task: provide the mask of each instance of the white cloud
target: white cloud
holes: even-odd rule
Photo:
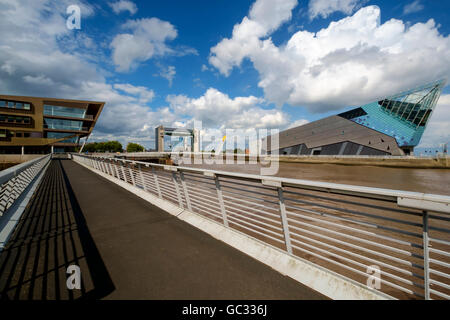
[[[432,19],[425,23],[417,23],[408,27],[400,20],[392,19],[380,24],[380,9],[376,6],[368,6],[357,11],[354,15],[329,24],[329,26],[315,33],[304,31],[297,32],[283,45],[275,46],[270,38],[264,39],[268,32],[258,22],[245,17],[241,24],[234,26],[232,38],[223,40],[211,49],[210,63],[226,76],[230,73],[232,68],[240,65],[244,58],[250,59],[258,72],[260,80],[258,86],[263,88],[266,99],[279,105],[286,103],[295,106],[305,106],[310,112],[321,112],[338,109],[350,105],[359,105],[423,83],[450,75],[450,37],[441,35]],[[289,11],[284,13],[285,20],[290,17]]]
[[[331,13],[336,12],[341,12],[346,14],[350,14],[364,1],[358,0],[310,0],[309,5],[309,16],[311,20],[319,16],[323,18],[327,18]]]
[[[109,3],[109,5],[117,15],[124,11],[128,11],[131,15],[134,15],[137,11],[138,10],[136,5],[134,2],[125,0],[120,0],[118,1]]]
[[[231,39],[223,39],[221,42],[211,49],[211,54],[208,61],[223,74],[228,75],[233,67],[239,65],[245,57],[251,55],[255,48],[259,46],[259,38],[267,36],[271,32],[277,29],[283,23],[291,19],[291,11],[297,4],[297,0],[258,0],[253,4],[248,17],[244,17],[241,23],[234,26]]]
[[[450,120],[450,94],[443,94],[440,98],[430,119],[420,143],[418,147],[420,148],[425,147],[436,147],[443,143],[450,143],[450,132],[449,128]]]
[[[177,37],[177,31],[173,25],[167,21],[163,21],[157,18],[142,18],[144,19],[130,20],[125,23],[122,28],[131,32],[116,35],[109,46],[113,49],[112,56],[117,71],[128,71],[132,68],[137,66],[141,62],[143,62],[155,56],[160,56],[173,51],[166,45],[166,41],[172,40]]]
[[[209,88],[200,98],[192,98],[182,95],[169,95],[167,98],[170,107],[176,115],[183,116],[188,116],[193,119],[201,121],[204,128],[217,128],[221,129],[226,128],[238,129],[257,128],[277,128],[286,126],[289,121],[287,115],[281,111],[276,109],[264,109],[259,106],[264,103],[263,99],[252,96],[231,98],[227,95],[214,88]]]
[[[309,123],[309,121],[305,119],[299,119],[291,123],[288,127],[288,129],[304,125],[305,124]]]
[[[403,14],[405,15],[413,13],[418,12],[424,9],[424,7],[420,2],[420,0],[416,0],[404,6],[403,10]]]
[[[160,76],[168,80],[169,84],[169,87],[171,87],[173,82],[173,80],[176,74],[176,71],[175,66],[170,66],[166,67],[162,67],[160,72],[159,75]]]
[[[49,97],[93,100],[106,102],[104,108],[90,140],[118,139],[124,144],[128,141],[144,141],[147,146],[151,146],[155,126],[161,123],[167,125],[176,120],[174,114],[167,108],[153,110],[145,104],[152,100],[155,94],[152,90],[145,87],[122,83],[112,85],[107,83],[104,74],[107,74],[98,65],[88,61],[85,55],[79,55],[77,50],[62,51],[61,39],[78,39],[65,27],[66,9],[64,1],[12,1],[2,0],[0,14],[0,92],[12,95],[31,95]],[[81,45],[75,40],[74,45]]]
[[[134,86],[130,84],[114,84],[114,88],[135,96],[139,96],[139,102],[142,103],[146,103],[151,102],[155,95],[154,91],[142,86]]]

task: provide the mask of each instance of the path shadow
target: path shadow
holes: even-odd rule
[[[60,300],[101,299],[116,289],[90,232],[85,217],[72,188],[70,182],[61,162],[71,160],[53,159],[32,199],[21,218],[14,232],[7,245],[0,255],[0,300],[32,299],[37,300]],[[80,267],[81,273],[81,289],[68,290],[66,283],[68,275],[66,271],[69,265],[76,265]]]

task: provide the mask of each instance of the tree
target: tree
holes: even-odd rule
[[[83,150],[83,151],[92,153],[97,152],[97,153],[108,152],[122,152],[123,150],[121,143],[117,141],[108,141],[106,142],[95,142],[86,144]]]
[[[143,146],[136,143],[130,143],[132,142],[128,143],[127,148],[126,147],[127,152],[142,152],[146,149]]]

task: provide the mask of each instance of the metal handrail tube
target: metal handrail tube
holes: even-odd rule
[[[431,274],[435,274],[437,275],[445,278],[450,279],[450,275],[444,273],[433,269],[431,267],[429,270]]]
[[[338,255],[334,253],[327,250],[316,247],[304,242],[293,239],[291,240],[303,246],[308,247],[312,249],[337,258],[348,262],[356,265],[363,268],[367,268],[370,266],[355,261]],[[382,278],[380,278],[380,282],[384,283],[390,286],[405,292],[412,294],[417,294],[416,292],[393,283]],[[384,271],[380,270],[380,274],[389,274]],[[402,278],[398,278],[403,280],[405,280]],[[415,283],[411,283],[412,286]]]
[[[0,185],[2,185],[7,182],[11,179],[17,176],[24,171],[40,161],[46,158],[46,157],[50,157],[50,155],[44,155],[44,156],[28,161],[0,171]]]
[[[197,210],[204,212],[221,220],[222,220],[222,217],[216,214],[211,212],[204,209],[202,209],[195,204],[192,204],[193,207],[197,208]]]
[[[412,276],[423,280],[423,277],[403,269],[395,267],[377,260],[368,258],[351,252],[329,244],[325,243],[300,235],[295,235],[308,241],[314,242],[327,247],[331,249],[339,251],[362,259],[380,265],[390,268],[398,272],[405,273]],[[424,288],[425,287],[421,284],[401,277],[385,271],[380,271],[384,274],[391,278],[409,285],[416,286],[420,288]],[[365,268],[368,268],[369,266],[348,258],[343,257],[332,252],[331,255],[338,258]],[[309,246],[315,249],[321,249],[312,245],[311,245]],[[295,238],[292,239],[295,241]]]
[[[438,239],[430,237],[429,240],[437,243],[448,245],[450,245],[450,241],[446,241],[441,239]]]
[[[250,207],[249,207],[235,203],[232,202],[227,200],[224,200],[225,203],[227,203],[227,206],[234,209],[238,209],[239,208],[234,208],[233,205],[238,206],[242,208],[247,209],[264,214],[268,214],[269,213]],[[274,220],[270,218],[259,215],[253,214],[255,213],[246,212],[247,214],[252,215],[265,220],[268,221],[276,223],[281,225],[281,222],[277,220]]]
[[[450,197],[443,195],[427,194],[423,193],[370,187],[360,186],[356,186],[326,182],[313,181],[307,180],[287,178],[268,176],[261,176],[252,174],[238,173],[206,169],[201,169],[186,167],[180,167],[176,166],[175,169],[187,172],[196,172],[202,174],[206,172],[220,176],[229,177],[234,177],[238,179],[259,181],[268,180],[282,183],[283,186],[295,186],[307,188],[310,187],[330,193],[343,194],[349,194],[344,192],[350,192],[351,195],[356,195],[369,198],[384,200],[395,202],[397,197],[421,200],[425,200],[447,204],[450,203]],[[144,164],[164,168],[165,165],[156,164],[130,160],[121,159],[122,162],[131,162]]]
[[[416,216],[421,216],[422,214],[418,212],[414,212],[405,210],[406,209],[393,208],[382,206],[365,203],[358,202],[335,198],[334,197],[333,201],[338,203],[355,205],[367,208],[370,208],[382,210],[404,214]],[[303,193],[303,192],[286,190],[285,193],[292,194],[299,196],[305,196],[319,199],[329,201],[330,199],[326,197],[318,195],[313,194],[309,194]],[[297,189],[303,190],[300,188],[294,188]]]
[[[238,201],[253,205],[253,206],[257,206],[265,209],[277,211],[278,213],[279,209],[278,208],[266,206],[262,204],[256,203],[241,199],[229,196],[224,196],[224,198],[228,198],[232,200]],[[277,214],[271,213],[266,212],[266,214],[271,215],[269,216],[279,217]],[[276,204],[275,202],[272,203]]]
[[[366,223],[367,228],[368,227],[371,227],[377,229],[381,229],[387,231],[398,233],[418,238],[422,238],[421,234],[403,230],[395,228],[387,227],[383,225],[367,222],[363,222],[359,224]],[[296,210],[301,211],[308,212],[312,213],[311,210],[297,207],[292,207]]]
[[[440,292],[433,289],[430,289],[429,292],[441,297],[442,298],[449,300],[450,300],[450,295],[446,295],[446,294]]]
[[[435,253],[449,257],[450,257],[450,252],[446,252],[441,250],[430,247],[429,250],[430,252]]]
[[[234,224],[251,232],[253,232],[262,236],[270,239],[279,243],[284,244],[284,240],[281,240],[277,238],[275,238],[267,234],[265,234],[261,232],[250,228],[246,226],[240,224],[240,223],[233,221],[229,221],[229,223]],[[233,217],[230,218],[240,221],[239,220]]]
[[[335,231],[311,224],[288,218],[289,221],[306,226],[321,230],[327,232],[331,233],[347,238],[367,244],[375,246],[395,252],[408,256],[415,257],[420,259],[421,257],[423,260],[423,256],[418,255],[408,251],[385,245],[372,241],[360,238],[343,233],[340,233]],[[323,222],[325,221],[320,221]],[[290,226],[293,227],[295,226]]]
[[[233,214],[240,217],[238,214],[230,213],[229,212],[228,218],[231,218],[236,220],[242,223],[244,223],[252,227],[252,228],[256,228],[261,230],[264,231],[268,232],[276,236],[281,236],[282,238],[282,234],[279,234],[273,231],[267,229],[263,227],[258,226],[250,223],[250,222],[243,220],[240,218],[231,215]]]
[[[163,165],[123,159],[114,159],[107,157],[76,155],[74,159],[153,194],[182,208],[187,208],[223,225],[245,233],[294,256],[302,257],[304,253],[319,260],[315,264],[331,263],[326,268],[332,270],[339,266],[341,274],[361,275],[367,279],[368,273],[360,269],[372,264],[383,267],[381,282],[394,289],[393,294],[404,292],[428,299],[439,297],[448,298],[450,274],[440,268],[450,268],[450,253],[446,246],[450,246],[447,236],[450,230],[445,223],[450,222],[450,197],[440,195],[294,179],[188,167]],[[438,225],[428,226],[434,219]],[[114,163],[105,167],[104,163]],[[430,242],[437,245],[431,248]],[[414,280],[423,280],[423,284]]]
[[[308,241],[314,242],[320,245],[322,245],[334,250],[368,261],[372,263],[375,263],[381,266],[384,266],[391,269],[404,274],[418,278],[423,280],[425,278],[418,274],[412,272],[408,270],[397,267],[384,262],[355,253],[324,242],[320,241],[298,234],[293,234],[294,236],[302,238]],[[306,229],[302,231],[309,233]],[[335,242],[341,243],[341,241],[337,241]],[[344,245],[348,245],[347,243],[343,243]],[[349,247],[355,247],[354,245]],[[325,238],[330,238],[328,237],[322,237]],[[331,239],[335,240],[332,237]]]
[[[434,263],[441,266],[448,268],[450,268],[450,264],[440,261],[435,259],[429,258],[429,261],[430,263]]]
[[[357,232],[370,236],[385,240],[391,241],[400,244],[418,248],[423,249],[423,246],[415,243],[413,243],[406,241],[393,238],[385,235],[381,235],[371,232],[368,231],[355,228],[341,224],[339,224],[329,221],[318,219],[314,219],[313,217],[309,217],[309,219],[315,221],[338,227],[344,229],[352,231]],[[287,213],[297,217],[304,218],[308,216],[305,216],[299,215],[290,211]],[[307,209],[301,209],[301,211],[304,211],[309,213],[313,213],[318,215],[322,215],[319,213],[317,213]]]
[[[247,189],[238,188],[225,185],[221,186],[224,188],[236,190],[243,192],[248,192],[254,194],[262,195],[263,196],[267,196],[275,198],[279,198],[278,197],[277,195],[271,195],[255,191],[250,191]],[[224,190],[224,192],[229,192],[226,190]]]
[[[337,243],[365,252],[394,261],[398,263],[412,267],[423,269],[424,268],[411,262],[397,257],[392,256],[373,250],[360,246],[350,243],[331,237],[321,234],[317,233],[301,228],[291,225],[290,228],[302,232],[306,233]],[[299,234],[292,232],[292,235],[299,236]]]
[[[301,200],[289,198],[285,198],[285,200],[292,201],[298,203],[300,203],[314,206],[332,210],[357,215],[363,216],[375,219],[385,220],[387,221],[408,225],[417,227],[421,227],[424,226],[420,223],[415,223],[407,221],[397,219],[393,218],[385,217],[377,215],[361,212],[353,210],[345,209],[341,208],[337,208],[330,206],[316,203],[305,200]]]
[[[198,196],[199,195],[189,194],[189,197],[202,201],[207,201],[205,202],[211,203],[215,205],[218,205],[217,197],[215,200],[210,200],[211,198],[209,197],[205,198],[201,198],[205,196],[203,194],[202,197]]]
[[[431,279],[430,278],[430,283],[433,284],[440,286],[449,290],[450,290],[450,285],[448,285],[444,283]]]
[[[238,213],[239,212],[242,212],[246,214],[250,214],[249,213],[235,208],[231,208],[231,209],[236,210],[234,213],[233,211],[228,211],[228,214],[233,214],[238,216],[249,220],[262,225],[275,229],[281,232],[283,231],[283,229],[279,227],[269,224],[259,221],[242,214]]]
[[[227,190],[226,192],[231,194],[238,195],[244,197],[248,199],[252,199],[256,201],[263,202],[265,202],[273,204],[277,206],[278,206],[278,202],[272,201],[266,199],[262,199],[248,195],[240,193]]]

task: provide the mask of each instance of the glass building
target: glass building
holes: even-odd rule
[[[439,80],[353,109],[345,112],[281,132],[277,136],[264,138],[262,144],[263,152],[273,153],[278,151],[280,155],[407,155],[412,154],[414,147],[418,145],[446,82],[445,80]],[[272,138],[277,138],[278,143],[272,143]]]
[[[79,146],[80,138],[88,136],[92,131],[105,103],[103,102],[42,98],[35,97],[9,96],[0,96],[0,153],[46,153],[57,150],[62,152],[73,151]]]

